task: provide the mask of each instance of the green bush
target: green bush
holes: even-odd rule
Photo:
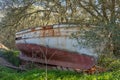
[[[120,70],[120,60],[119,59],[115,59],[117,60],[114,60],[110,63],[108,67],[109,67],[109,69],[113,71]]]
[[[0,51],[0,56],[1,56],[7,60],[9,62],[16,66],[19,66],[20,63],[20,59],[18,58],[19,52],[18,51],[14,51],[10,50],[11,51],[7,51],[3,50],[5,51]]]
[[[114,57],[109,57],[102,55],[99,57],[98,64],[99,65],[105,68],[110,71],[120,70],[120,59],[118,59]]]

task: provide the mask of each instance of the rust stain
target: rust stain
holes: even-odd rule
[[[42,29],[46,30],[51,29],[53,29],[53,26],[43,26]]]
[[[56,28],[57,29],[50,28],[52,29],[48,28],[50,29],[46,29],[40,30],[40,36],[43,37],[50,37],[53,36],[51,37],[56,36],[60,36],[60,29]]]
[[[37,31],[35,29],[35,28],[31,28],[31,32]]]
[[[33,28],[29,30],[19,34],[15,34],[19,36],[20,35],[26,34],[31,32],[35,32],[39,31],[40,32],[39,37],[46,37],[44,36],[49,37],[54,37],[52,36],[57,37],[61,37],[59,36],[63,37],[61,36],[65,37],[70,35],[72,31],[70,30],[78,30],[81,28],[79,27],[69,27],[67,28],[63,27],[59,27],[53,28],[53,25],[49,25],[51,26],[44,26],[38,29],[37,28]]]
[[[77,27],[72,27],[68,28],[62,27],[53,28],[53,26],[43,26],[43,27],[39,29],[33,28],[25,32],[18,34],[17,35],[16,40],[19,40],[24,38],[21,36],[25,35],[29,35],[27,33],[33,32],[31,33],[33,34],[29,34],[33,36],[26,38],[27,39],[33,38],[46,37],[66,37],[71,35],[72,31],[75,31],[80,29]],[[39,31],[39,35],[37,34]],[[36,36],[37,35],[39,36]],[[20,37],[22,38],[19,38]]]

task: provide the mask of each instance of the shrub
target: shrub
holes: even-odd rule
[[[114,57],[109,57],[102,55],[99,57],[98,64],[99,65],[104,67],[109,71],[111,71],[120,70],[120,59],[118,59]]]
[[[14,51],[10,50],[11,51],[7,51],[3,50],[5,51],[0,51],[0,56],[1,56],[7,60],[9,62],[16,66],[19,66],[20,62],[20,59],[18,57],[19,52],[18,51]]]

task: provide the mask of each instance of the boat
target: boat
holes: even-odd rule
[[[20,59],[27,61],[31,61],[37,63],[45,64],[54,66],[58,66],[72,69],[85,70],[91,69],[94,65],[95,67],[96,61],[94,55],[94,51],[91,49],[85,48],[81,48],[81,45],[78,44],[77,40],[71,37],[71,36],[77,32],[79,32],[81,27],[80,26],[79,24],[55,24],[53,25],[41,26],[24,30],[20,31],[16,33],[16,46],[20,51]]]

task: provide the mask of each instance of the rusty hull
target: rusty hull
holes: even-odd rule
[[[70,52],[66,51],[53,48],[50,48],[34,44],[24,44],[21,43],[16,45],[18,47],[22,54],[21,53],[20,57],[22,60],[31,61],[42,63],[46,63],[45,60],[47,60],[47,64],[59,66],[71,68],[76,69],[86,70],[89,69],[95,65],[95,62],[94,57],[89,56],[85,55],[82,55],[74,52]]]

